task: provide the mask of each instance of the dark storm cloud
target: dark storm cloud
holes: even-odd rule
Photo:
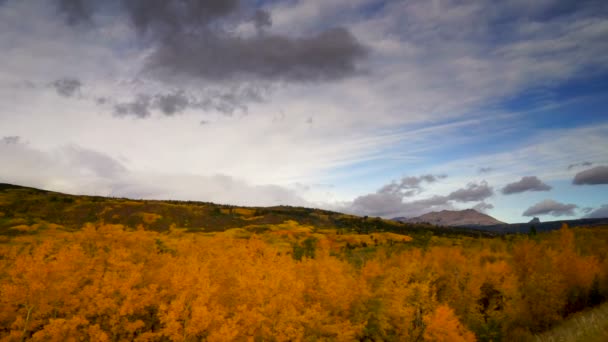
[[[99,105],[104,105],[110,102],[110,99],[106,97],[99,97],[95,99],[95,103]]]
[[[146,118],[152,115],[152,111],[158,111],[166,116],[173,116],[181,113],[189,109],[200,109],[206,111],[214,110],[222,113],[226,115],[230,115],[237,111],[246,112],[247,108],[246,103],[262,101],[263,91],[258,88],[235,87],[225,90],[203,90],[196,96],[189,94],[181,90],[166,93],[152,94],[138,94],[132,101],[117,101],[107,98],[97,98],[95,102],[99,105],[113,104],[114,114],[121,117],[130,116],[138,118]]]
[[[608,166],[598,166],[593,168],[582,171],[576,174],[574,178],[572,183],[575,185],[591,185],[608,184]]]
[[[478,184],[476,183],[470,183],[464,188],[455,191],[449,194],[447,197],[448,200],[452,200],[458,202],[466,202],[481,201],[493,195],[494,194],[492,186],[491,188],[486,181],[483,181]]]
[[[579,167],[583,167],[592,166],[593,164],[592,162],[584,161],[586,162],[576,163],[575,163],[568,165],[568,170]]]
[[[271,16],[267,11],[261,10],[257,10],[253,16],[253,20],[254,24],[258,30],[265,28],[263,27],[268,27],[272,25],[272,21]]]
[[[81,81],[77,79],[73,78],[62,78],[64,79],[59,79],[51,83],[50,86],[54,88],[58,95],[66,97],[72,97],[78,93],[82,85]]]
[[[575,209],[579,207],[574,204],[565,204],[548,199],[546,199],[532,206],[525,211],[522,215],[531,217],[540,215],[563,216],[571,216],[575,215]]]
[[[306,37],[293,37],[277,34],[266,34],[262,28],[273,24],[269,13],[237,0],[183,0],[179,1],[153,0],[124,0],[110,3],[117,6],[109,6],[107,1],[95,0],[56,0],[62,13],[66,15],[68,22],[94,22],[92,11],[120,11],[138,33],[143,42],[153,42],[154,47],[144,67],[144,72],[163,81],[173,82],[183,79],[193,80],[232,81],[252,80],[265,81],[285,80],[290,81],[319,81],[337,79],[353,74],[356,70],[356,62],[366,55],[366,50],[349,31],[343,28],[331,28]],[[236,35],[234,27],[251,20],[258,29],[257,34],[246,36]]]
[[[83,0],[56,0],[56,4],[58,9],[61,14],[65,16],[66,21],[71,25],[74,25],[85,22],[90,22],[91,18],[91,10],[89,7],[89,1]]]
[[[155,98],[156,104],[160,111],[167,116],[171,116],[177,113],[183,112],[187,107],[191,105],[190,99],[182,92],[176,92],[174,93],[158,95]]]
[[[222,35],[210,32],[204,35],[186,33],[172,36],[162,42],[147,60],[146,70],[161,79],[188,78],[194,77],[214,81],[247,79],[301,81],[321,81],[342,78],[355,72],[357,60],[364,55],[365,51],[348,31],[342,28],[334,28],[306,38],[292,38],[276,35],[259,35],[248,38],[239,37],[226,34]]]
[[[139,94],[132,102],[128,102],[120,103],[114,105],[114,113],[116,116],[123,117],[131,115],[140,118],[145,118],[150,116],[151,102],[150,96],[142,94]]]
[[[500,191],[506,195],[524,192],[527,191],[548,191],[552,189],[552,187],[542,182],[538,177],[534,176],[528,176],[522,177],[519,181],[508,184]]]
[[[190,28],[200,28],[206,26],[213,21],[219,19],[235,12],[240,8],[240,0],[184,0],[180,1],[156,0],[123,0],[124,7],[133,24],[141,32],[151,31],[154,33],[161,33],[167,30],[174,32],[184,31]]]
[[[4,136],[0,141],[4,144],[11,145],[20,143],[21,138],[18,136]]]

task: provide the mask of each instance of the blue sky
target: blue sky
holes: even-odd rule
[[[546,220],[608,215],[608,112],[608,5],[603,1],[451,1],[447,0],[381,1],[374,0],[236,1],[203,0],[185,6],[169,0],[160,5],[138,0],[127,3],[121,0],[17,1],[0,1],[0,47],[4,53],[0,78],[0,181],[74,193],[135,197],[198,200],[247,205],[303,205],[373,216],[415,216],[434,210],[476,208],[506,222],[529,221],[534,215]],[[506,194],[502,190],[509,184],[518,192]]]

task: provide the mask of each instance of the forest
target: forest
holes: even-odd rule
[[[375,218],[361,218],[328,212],[292,208],[258,209],[195,203],[163,203],[67,196],[21,189],[0,190],[0,341],[426,341],[528,341],[568,320],[572,315],[600,305],[608,298],[608,227],[568,227],[565,223],[560,230],[535,234],[484,235],[445,228],[398,224]],[[213,229],[192,223],[206,219],[223,224]],[[126,223],[107,223],[123,219],[117,213],[128,215]],[[178,224],[168,222],[176,216]]]
[[[573,313],[601,303],[608,294],[608,230],[597,228],[567,228],[534,236],[516,236],[511,238],[433,237],[426,247],[413,246],[407,237],[400,240],[380,235],[369,237],[374,245],[363,244],[337,233],[313,234],[311,229],[293,222],[273,231],[246,236],[224,233],[209,235],[188,233],[179,229],[164,233],[107,224],[89,224],[79,231],[67,231],[53,225],[45,227],[23,226],[18,229],[37,233],[3,238],[0,249],[0,338],[4,341],[30,340],[43,341],[110,341],[125,340],[148,341],[265,341],[325,340],[330,341],[500,341],[524,340],[553,326]]]

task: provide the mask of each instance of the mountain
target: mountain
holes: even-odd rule
[[[438,212],[432,212],[416,217],[407,219],[399,217],[394,219],[398,221],[409,223],[426,223],[444,226],[480,226],[504,224],[504,223],[488,215],[479,212],[473,209],[468,209],[457,211],[445,210]]]
[[[538,217],[534,217],[531,221],[529,221],[530,224],[541,223],[540,219]]]

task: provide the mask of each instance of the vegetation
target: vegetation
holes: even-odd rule
[[[604,304],[600,306],[574,315],[562,324],[544,333],[537,336],[534,340],[540,342],[554,342],[561,341],[584,342],[599,342],[608,341],[608,304]]]
[[[538,338],[563,322],[578,312],[601,304],[608,296],[608,229],[600,227],[570,229],[565,225],[557,232],[494,237],[425,233],[400,234],[378,229],[366,232],[360,227],[306,224],[316,216],[323,223],[340,214],[313,210],[289,216],[287,208],[267,209],[285,212],[287,220],[266,224],[259,209],[194,204],[149,202],[73,197],[70,204],[54,193],[29,193],[29,189],[6,189],[0,203],[4,234],[0,236],[0,341],[34,340],[53,341],[83,340],[100,341],[134,340],[139,341],[224,341],[228,340],[279,341],[319,340],[336,341],[514,341]],[[48,221],[50,216],[71,222],[66,212],[44,217],[45,210],[28,205],[42,196],[57,196],[57,200],[37,202],[43,207],[58,202],[77,213],[79,206],[105,202],[110,211],[134,207],[135,226],[98,221],[74,227]],[[223,229],[195,229],[171,223],[166,229],[153,229],[156,222],[172,215],[170,210],[149,211],[150,203],[166,209],[193,210],[198,206],[218,216],[225,215],[249,223]],[[20,191],[22,203],[16,204],[6,199]],[[6,211],[26,206],[33,214],[16,210],[8,217]],[[356,222],[380,220],[344,216]]]
[[[241,228],[257,226],[258,232],[263,231],[265,226],[280,224],[290,220],[319,229],[337,229],[341,233],[368,234],[378,232],[390,232],[404,234],[431,234],[443,236],[493,236],[497,234],[460,228],[451,228],[447,229],[426,224],[408,224],[377,218],[361,217],[317,209],[285,206],[271,207],[240,207],[203,202],[177,201],[135,200],[121,198],[110,198],[95,196],[75,196],[0,183],[0,235],[16,235],[26,233],[10,229],[19,224],[56,224],[76,231],[88,223],[120,224],[133,229],[141,226],[145,229],[160,232],[168,232],[171,227],[183,228],[190,232],[219,232],[234,228]]]

